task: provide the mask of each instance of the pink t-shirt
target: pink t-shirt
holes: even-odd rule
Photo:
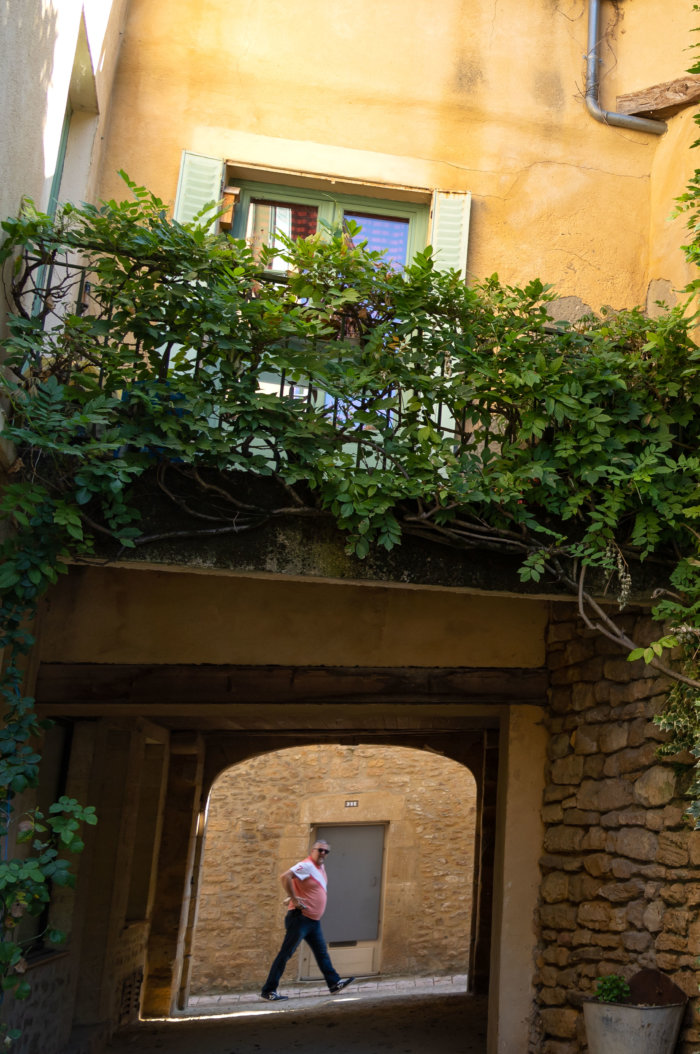
[[[309,856],[308,857],[291,867],[292,876],[291,881],[295,896],[301,899],[306,903],[301,912],[306,916],[315,920],[320,920],[325,910],[327,899],[327,878],[324,866],[317,867]]]

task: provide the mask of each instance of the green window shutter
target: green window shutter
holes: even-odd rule
[[[177,191],[173,213],[173,218],[180,223],[190,222],[205,206],[211,203],[218,204],[222,195],[223,160],[183,150]],[[215,229],[213,221],[210,230]]]
[[[64,171],[71,120],[73,111],[69,100],[66,107],[57,157],[46,211],[49,216],[55,217],[59,200],[60,188]]]
[[[436,267],[441,270],[456,269],[464,279],[466,275],[471,193],[445,192],[436,191],[433,195],[432,210],[432,245],[434,250]]]

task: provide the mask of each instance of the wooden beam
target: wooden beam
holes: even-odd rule
[[[218,738],[228,732],[238,735],[243,732],[281,740],[312,736],[314,742],[339,742],[340,738],[361,734],[363,741],[387,735],[403,738],[420,737],[427,731],[452,734],[465,730],[497,728],[504,708],[494,703],[477,705],[467,702],[424,702],[393,703],[385,701],[370,703],[339,703],[331,701],[308,704],[296,703],[193,704],[135,703],[112,701],[67,701],[37,704],[37,711],[42,718],[88,720],[99,719],[114,727],[133,729],[144,716],[171,732],[214,734]]]
[[[685,76],[669,82],[665,82],[640,91],[624,94],[617,97],[616,106],[617,112],[628,115],[664,118],[672,115],[700,100],[700,75],[686,74]]]
[[[545,705],[549,673],[544,669],[490,669],[405,667],[389,668],[255,666],[114,664],[44,663],[39,668],[36,690],[37,704],[49,708],[70,706],[72,713],[91,704],[108,707],[112,713],[116,706],[147,707],[149,715],[174,713],[211,714],[217,708],[233,708],[253,704],[278,704],[469,703],[512,703]]]

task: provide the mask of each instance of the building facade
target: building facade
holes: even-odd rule
[[[30,964],[35,995],[11,1014],[25,1025],[19,1054],[38,1044],[45,1054],[99,1054],[113,1030],[137,1017],[178,1013],[189,997],[207,799],[220,774],[252,758],[285,750],[379,746],[437,751],[472,774],[474,785],[473,859],[458,870],[473,891],[466,963],[471,991],[489,991],[488,1052],[574,1054],[585,1049],[580,1006],[600,971],[656,965],[695,997],[700,847],[683,817],[682,787],[655,755],[664,685],[579,624],[571,601],[534,586],[526,592],[511,567],[481,552],[445,557],[407,543],[393,559],[351,559],[336,533],[301,528],[267,531],[257,547],[143,549],[141,558],[72,568],[42,606],[28,688],[56,729],[46,746],[57,788],[97,807],[100,820],[79,862],[76,894],[60,892],[52,912],[70,935],[66,950]],[[182,221],[213,199],[227,202],[222,229],[253,240],[283,222],[307,233],[342,217],[363,224],[401,260],[429,243],[473,283],[496,272],[506,284],[540,278],[557,290],[559,317],[575,320],[590,311],[677,301],[691,274],[682,250],[684,221],[668,217],[695,167],[692,93],[678,87],[691,60],[692,5],[579,0],[457,0],[342,4],[309,0],[298,5],[149,0],[110,3],[38,2],[0,6],[10,64],[3,71],[5,139],[13,144],[10,178],[0,189],[5,212],[14,214],[24,193],[40,202],[129,196],[118,170],[160,196]],[[654,103],[632,113],[663,128],[595,120],[585,105],[587,64],[592,58],[601,77],[596,101],[607,114],[623,112],[630,96],[658,86]],[[319,822],[339,822],[311,811],[284,833],[283,858],[293,857]],[[688,1052],[700,1039],[690,1016],[683,1037]],[[600,28],[590,35],[589,14],[600,6]],[[468,808],[456,801],[454,821],[466,823]]]

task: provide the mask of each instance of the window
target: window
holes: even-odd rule
[[[182,158],[173,218],[187,223],[211,205],[224,203],[225,213],[219,224],[237,238],[246,238],[256,253],[264,246],[281,247],[280,233],[294,239],[314,234],[326,224],[332,227],[353,223],[362,229],[356,240],[366,241],[370,250],[384,250],[390,263],[399,269],[410,262],[415,253],[432,244],[438,269],[454,269],[466,276],[470,205],[469,192],[447,192],[419,188],[365,185],[346,180],[288,174],[286,184],[281,173],[261,170],[184,150]],[[260,390],[332,407],[334,421],[342,419],[343,408],[329,403],[330,397],[314,386],[311,378],[294,378],[270,370],[259,375]],[[463,430],[444,408],[437,408],[437,427],[461,435]],[[285,272],[286,264],[273,253],[270,271]],[[367,460],[376,455],[363,455]]]
[[[387,258],[395,267],[405,266],[416,252],[432,243],[437,267],[456,268],[464,276],[466,272],[470,203],[470,193],[434,191],[425,188],[387,187],[339,184],[330,179],[305,177],[290,174],[289,183],[279,183],[280,174],[259,173],[260,178],[248,178],[251,171],[221,159],[183,151],[174,212],[175,220],[188,222],[209,203],[224,201],[230,210],[221,223],[236,237],[248,238],[254,249],[263,245],[275,247],[278,231],[293,238],[309,236],[325,224],[336,226],[352,221],[362,228],[359,239],[367,242],[370,249],[386,250]]]
[[[283,185],[240,181],[230,230],[234,237],[246,238],[256,252],[266,245],[274,248],[281,243],[280,234],[296,239],[314,234],[325,226],[335,227],[346,226],[350,220],[362,229],[355,238],[356,242],[366,242],[371,250],[385,251],[388,262],[398,268],[403,267],[419,249],[427,244],[429,199],[422,203],[389,201],[377,198],[334,193],[326,190],[313,188],[290,188]],[[275,267],[277,258],[273,257],[271,270],[284,269],[282,261]]]

